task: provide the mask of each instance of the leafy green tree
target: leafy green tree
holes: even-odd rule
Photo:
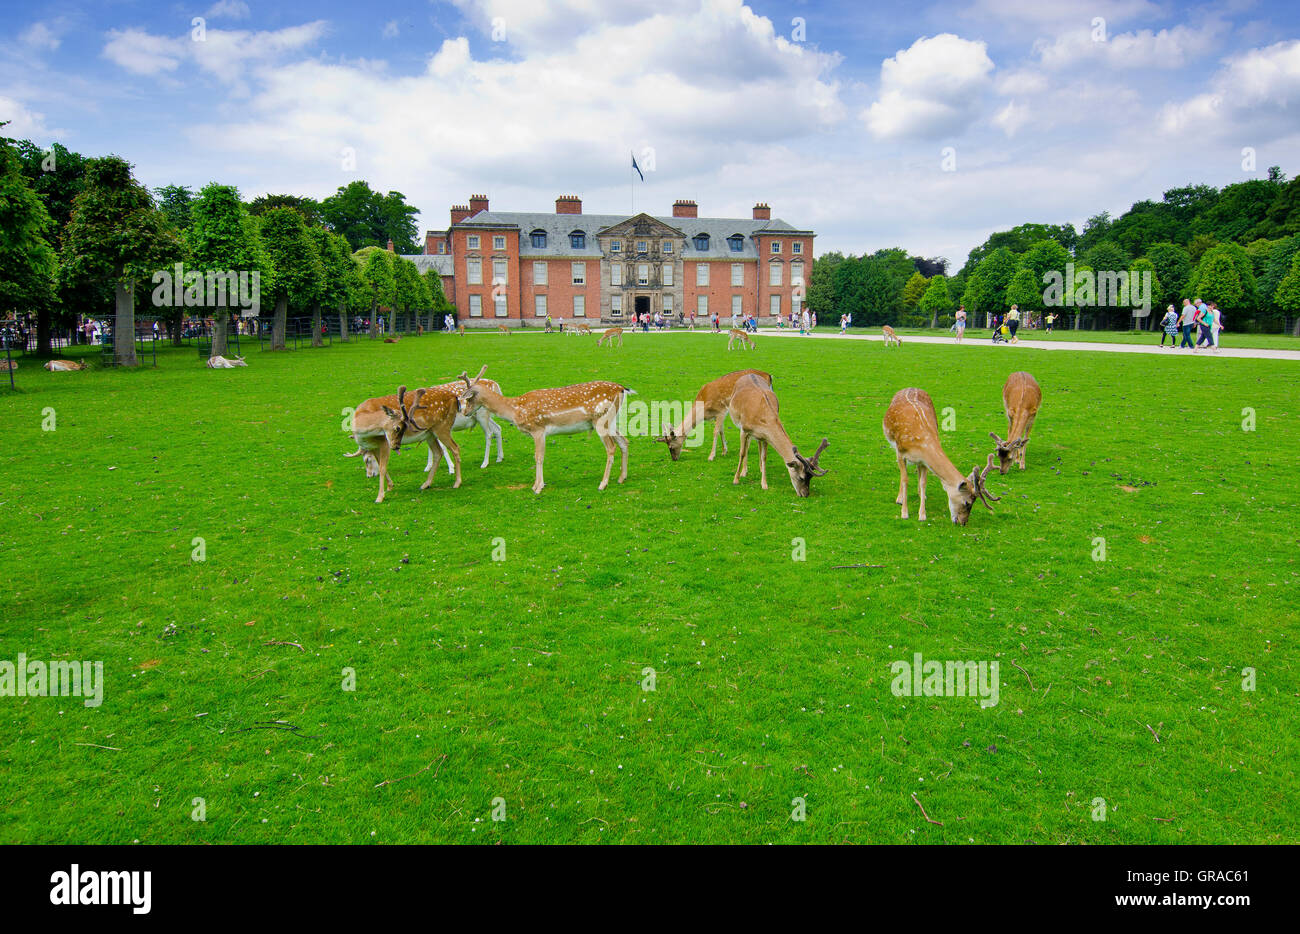
[[[1193,269],[1192,261],[1186,250],[1174,243],[1166,243],[1154,244],[1148,249],[1146,257],[1152,263],[1155,276],[1160,284],[1160,294],[1153,297],[1161,309],[1169,304],[1174,304],[1176,309],[1180,307],[1182,297],[1192,297],[1183,294]]]
[[[341,235],[314,226],[311,230],[320,254],[324,273],[318,307],[322,305],[335,309],[339,317],[340,339],[345,343],[348,339],[348,309],[353,306],[353,297],[364,289],[359,267],[352,257],[349,245]],[[313,346],[319,346],[320,320],[313,320]]]
[[[288,307],[303,308],[313,305],[317,299],[325,273],[316,245],[308,231],[303,215],[295,209],[287,207],[269,208],[261,217],[260,234],[275,274],[268,294],[275,307],[270,350],[285,350]]]
[[[233,186],[212,183],[202,188],[190,207],[191,220],[185,234],[191,264],[201,273],[257,273],[260,287],[267,284],[268,260],[256,228],[240,199],[238,190]],[[230,294],[228,286],[225,303],[213,305],[214,330],[211,349],[213,355],[226,355],[230,308],[238,303],[239,296]]]
[[[429,269],[422,275],[429,294],[429,304],[431,316],[430,325],[430,330],[438,330],[436,320],[450,313],[455,314],[455,309],[446,297],[441,276],[436,269]]]
[[[806,301],[809,310],[828,320],[840,313],[836,305],[836,301],[833,278],[835,267],[844,261],[845,257],[836,250],[819,256],[813,261],[811,273],[807,284]]]
[[[1007,247],[1000,247],[988,255],[976,268],[969,278],[962,300],[969,312],[987,316],[1006,309],[1009,305],[1006,292],[1019,267],[1018,258]]]
[[[949,293],[947,277],[939,273],[930,279],[925,291],[918,304],[919,311],[931,315],[930,327],[936,327],[939,315],[947,313],[953,309],[954,304]]]
[[[1126,269],[1129,263],[1129,257],[1121,247],[1111,241],[1101,241],[1090,248],[1081,257],[1082,262],[1099,271],[1120,271]]]
[[[1150,312],[1164,308],[1159,299],[1163,294],[1163,287],[1160,282],[1154,263],[1150,259],[1143,257],[1134,261],[1128,270],[1129,280],[1130,298],[1134,299],[1138,296],[1142,283],[1142,276],[1150,274],[1150,290],[1148,294],[1151,305]],[[1160,320],[1161,315],[1157,313],[1149,313],[1142,321],[1142,325],[1148,329]],[[1135,321],[1138,316],[1134,315]]]
[[[71,218],[74,199],[85,187],[88,158],[70,150],[59,143],[53,143],[48,150],[42,149],[28,139],[16,143],[25,175],[36,193],[40,196],[54,224],[54,235],[58,236]]]
[[[367,290],[370,304],[370,339],[377,339],[379,335],[378,323],[380,307],[391,307],[395,303],[396,285],[391,259],[392,255],[375,245],[358,250],[353,256],[361,263],[361,276]]]
[[[1292,258],[1287,274],[1282,278],[1273,296],[1273,301],[1276,306],[1287,312],[1300,312],[1300,253],[1296,253]],[[1293,334],[1300,335],[1300,318],[1298,318]]]
[[[1013,276],[1006,289],[1006,301],[1008,305],[1017,305],[1021,311],[1037,310],[1043,308],[1044,304],[1043,295],[1043,287],[1031,268],[1021,267]]]
[[[188,186],[168,185],[154,189],[158,208],[177,232],[183,234],[190,225],[195,194]]]
[[[1063,277],[1071,258],[1067,250],[1057,241],[1050,239],[1041,239],[1033,243],[1021,258],[1021,265],[1031,271],[1040,291],[1046,288],[1045,275],[1054,271]]]
[[[1208,300],[1203,283],[1206,269],[1210,268],[1207,264],[1212,258],[1225,257],[1233,265],[1241,291],[1230,306],[1221,301],[1217,302],[1223,307],[1232,307],[1238,310],[1256,310],[1258,306],[1258,285],[1253,273],[1253,265],[1249,256],[1244,248],[1234,243],[1222,243],[1206,251],[1193,273],[1188,286],[1189,290]]]
[[[110,282],[115,293],[114,354],[118,366],[135,366],[135,288],[138,280],[150,278],[152,272],[181,258],[184,249],[179,236],[154,205],[147,189],[132,177],[130,165],[120,157],[110,156],[89,161],[84,190],[75,197],[71,219],[64,231],[59,274],[61,283]]]
[[[919,271],[913,273],[904,286],[901,295],[901,303],[904,311],[911,312],[916,309],[927,288],[927,280]]]
[[[1270,250],[1263,275],[1259,278],[1258,285],[1263,304],[1273,310],[1281,310],[1274,298],[1281,282],[1289,272],[1293,257],[1300,252],[1300,233],[1274,242]]]
[[[50,320],[55,298],[54,284],[57,266],[56,255],[47,238],[53,227],[53,223],[40,197],[33,189],[24,175],[20,156],[7,139],[0,137],[0,310],[35,312],[37,316],[38,354],[51,354]]]
[[[385,196],[373,190],[365,181],[357,180],[339,188],[321,203],[321,213],[331,229],[345,236],[354,250],[369,246],[386,247],[388,240],[392,239],[396,253],[414,254],[420,251],[416,241],[418,229],[415,219],[419,209],[405,203],[404,195],[390,190]]]
[[[1214,247],[1217,243],[1214,237],[1207,234],[1198,234],[1188,243],[1187,250],[1190,258],[1193,264],[1199,263],[1205,252]]]
[[[1214,302],[1225,310],[1239,308],[1246,293],[1240,276],[1238,267],[1229,253],[1221,248],[1215,248],[1206,252],[1195,273],[1192,288],[1196,295],[1208,302]]]
[[[313,198],[286,194],[268,194],[259,196],[248,204],[249,214],[259,217],[269,210],[279,207],[288,207],[299,211],[309,226],[319,226],[325,222],[320,203]]]
[[[418,270],[414,263],[399,256],[392,256],[394,280],[394,299],[389,318],[389,331],[395,333],[397,308],[400,306],[405,314],[409,317],[412,308],[421,309],[423,300],[422,283]]]

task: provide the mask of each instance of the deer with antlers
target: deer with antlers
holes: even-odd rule
[[[623,328],[618,326],[606,329],[596,343],[597,348],[607,343],[612,347],[617,340],[617,346],[621,347],[623,342]]]
[[[800,497],[809,497],[812,477],[824,475],[827,471],[818,466],[820,455],[828,446],[828,440],[824,438],[812,459],[801,455],[791,441],[779,417],[779,404],[771,386],[753,372],[742,375],[737,381],[728,408],[728,413],[741,432],[741,446],[737,468],[732,484],[738,485],[741,478],[747,475],[747,456],[751,438],[759,442],[761,487],[766,490],[766,458],[768,445],[774,447],[785,463],[796,493]]]
[[[736,341],[740,341],[743,347],[747,347],[752,350],[755,347],[753,338],[749,333],[742,329],[738,329],[732,328],[729,333],[728,351],[732,349]]]
[[[992,512],[991,502],[1001,500],[987,490],[983,479],[994,462],[996,454],[990,454],[984,468],[976,466],[968,476],[963,476],[953,465],[939,443],[937,418],[931,397],[919,388],[906,388],[895,394],[885,414],[882,425],[885,437],[896,453],[900,476],[900,489],[896,502],[902,506],[901,518],[908,519],[907,492],[907,465],[917,463],[919,499],[919,520],[926,521],[926,485],[928,472],[933,471],[938,477],[948,497],[950,515],[954,524],[966,526],[974,502],[978,498]]]
[[[460,378],[466,386],[459,398],[459,413],[468,416],[482,406],[534,438],[536,471],[533,493],[540,493],[544,486],[543,467],[547,435],[595,431],[606,448],[607,460],[603,477],[597,489],[604,490],[608,483],[616,451],[621,451],[621,469],[617,482],[622,483],[626,480],[628,463],[628,441],[618,431],[618,413],[626,397],[635,392],[615,382],[595,381],[558,388],[534,390],[515,397],[506,397],[482,381],[485,365],[473,381],[463,372]]]
[[[996,454],[999,459],[999,472],[1005,474],[1012,463],[1017,463],[1021,470],[1025,469],[1025,450],[1034,421],[1042,400],[1041,388],[1033,376],[1027,372],[1020,371],[1011,373],[1004,385],[1002,394],[1005,412],[1009,422],[1008,435],[1005,441],[993,432],[989,433],[997,444]]]
[[[674,461],[678,460],[683,449],[686,437],[699,425],[709,421],[714,421],[713,444],[707,460],[711,461],[715,459],[719,438],[721,438],[724,456],[728,453],[724,429],[725,419],[738,382],[743,376],[753,374],[770,386],[774,383],[771,374],[756,369],[747,369],[727,374],[706,384],[700,390],[679,426],[667,430],[665,434],[655,439],[668,445],[669,453]]]
[[[345,456],[350,457],[364,455],[368,476],[379,476],[379,490],[375,503],[382,503],[387,491],[395,486],[387,470],[390,450],[400,450],[401,436],[405,428],[409,407],[417,403],[424,394],[424,389],[418,389],[408,401],[406,386],[400,386],[398,394],[368,399],[355,408],[351,421],[351,431],[358,450]]]

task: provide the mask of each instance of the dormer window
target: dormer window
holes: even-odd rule
[[[571,232],[570,237],[570,244],[572,249],[579,250],[585,249],[585,232],[579,230]]]
[[[742,252],[744,240],[740,234],[734,234],[727,239],[731,252]]]
[[[707,252],[709,248],[709,236],[706,234],[698,234],[693,239],[693,243],[695,250],[702,252]]]
[[[545,230],[541,229],[534,229],[530,235],[531,245],[533,248],[542,249],[546,247],[547,243],[547,235]]]

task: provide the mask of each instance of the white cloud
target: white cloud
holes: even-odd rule
[[[984,42],[967,40],[947,32],[932,38],[923,37],[882,64],[879,97],[862,116],[869,130],[877,139],[934,138],[959,132],[975,119],[979,103],[989,85],[989,76],[994,67]]]
[[[1029,120],[1029,109],[1027,105],[1019,104],[1014,100],[1008,102],[1006,106],[994,116],[993,123],[1001,129],[1008,138],[1013,137],[1019,128]]]
[[[0,94],[0,122],[9,121],[0,133],[13,139],[34,138],[42,138],[52,135],[57,135],[46,126],[44,113],[30,110],[16,99]]]
[[[19,35],[19,40],[28,47],[40,51],[54,51],[61,45],[61,37],[68,27],[67,21],[61,17],[51,21],[39,21],[33,23]]]
[[[1034,45],[1044,67],[1058,70],[1084,65],[1103,64],[1112,68],[1142,68],[1187,69],[1198,59],[1210,54],[1230,28],[1221,20],[1210,20],[1200,27],[1180,26],[1156,31],[1149,29],[1107,36],[1104,41],[1095,41],[1090,28],[1083,28],[1067,32],[1050,41],[1041,40]]]
[[[1300,40],[1287,40],[1230,58],[1210,80],[1211,90],[1183,101],[1168,104],[1161,112],[1160,125],[1167,133],[1191,132],[1197,134],[1253,133],[1269,140],[1300,130]]]
[[[251,11],[248,4],[242,0],[220,0],[208,9],[205,16],[210,19],[220,18],[243,19],[248,17]]]
[[[381,33],[382,38],[388,39],[395,38],[399,35],[399,26],[398,21],[394,19],[386,22],[382,28]]]
[[[233,84],[241,81],[244,65],[268,62],[316,43],[327,32],[327,25],[323,20],[273,31],[222,30],[205,29],[200,40],[193,32],[180,37],[159,36],[134,28],[110,31],[102,53],[106,58],[132,73],[147,76],[176,72],[183,62],[192,62],[205,72]]]

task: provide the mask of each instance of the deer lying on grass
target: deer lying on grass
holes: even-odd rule
[[[459,413],[469,416],[482,406],[534,438],[536,471],[533,492],[539,494],[545,485],[543,471],[547,435],[595,431],[606,448],[607,458],[604,475],[597,489],[604,490],[607,486],[616,451],[621,449],[622,461],[618,482],[623,483],[627,477],[628,457],[628,442],[618,431],[617,418],[622,403],[633,391],[619,384],[605,381],[595,381],[559,388],[534,390],[515,397],[506,397],[482,380],[485,365],[472,382],[464,371],[460,377],[466,387],[459,400]]]
[[[901,348],[902,341],[897,335],[891,326],[885,325],[881,328],[886,348],[892,344],[896,344]]]
[[[1003,387],[1004,409],[1009,422],[1008,435],[1005,441],[995,433],[989,432],[997,444],[1000,473],[1005,474],[1012,463],[1018,463],[1021,470],[1025,469],[1025,450],[1034,421],[1042,400],[1041,388],[1032,375],[1026,372],[1019,371],[1011,373]]]
[[[206,362],[206,368],[217,369],[226,369],[245,366],[249,366],[242,357],[231,358],[227,358],[220,355],[209,356]]]
[[[614,346],[615,339],[619,347],[622,347],[623,337],[623,328],[615,326],[605,330],[595,346],[599,347],[608,342],[610,346]],[[587,333],[591,333],[589,327]]]
[[[77,362],[66,360],[49,360],[42,367],[50,372],[61,371],[77,371],[84,370],[87,365],[83,362]]]
[[[823,439],[813,458],[809,459],[800,454],[794,446],[779,418],[777,399],[769,384],[753,372],[741,376],[737,381],[728,409],[731,419],[741,430],[741,445],[738,464],[733,484],[738,485],[742,476],[747,476],[747,455],[751,439],[758,439],[760,454],[760,479],[762,488],[767,490],[766,471],[766,456],[769,443],[775,449],[785,463],[797,496],[805,497],[809,496],[812,477],[824,475],[827,471],[818,467],[819,456],[828,446],[828,439]]]
[[[937,420],[931,397],[920,388],[907,388],[896,393],[884,417],[882,425],[885,437],[896,453],[900,476],[900,489],[896,502],[902,506],[901,518],[908,519],[907,492],[907,464],[918,464],[919,520],[926,521],[926,484],[928,471],[932,471],[938,476],[947,495],[952,522],[963,526],[967,524],[972,507],[977,497],[992,512],[991,500],[995,502],[1002,498],[991,495],[983,482],[996,457],[991,453],[983,469],[976,466],[968,476],[963,476],[946,456],[939,441]]]
[[[747,332],[741,329],[736,329],[732,328],[729,333],[728,351],[732,349],[734,344],[738,339],[742,344],[742,346],[746,346],[750,349],[754,349],[754,342],[752,336]]]
[[[394,344],[400,341],[400,337],[395,336],[384,338],[383,342],[387,344]]]
[[[715,459],[719,438],[721,438],[724,456],[728,453],[724,429],[725,420],[737,383],[743,376],[752,374],[771,387],[773,383],[772,375],[760,370],[748,369],[727,374],[704,385],[698,393],[692,405],[677,428],[669,428],[666,434],[655,439],[666,443],[673,461],[678,460],[686,438],[697,425],[710,421],[714,421],[713,444],[707,460],[711,461]]]

